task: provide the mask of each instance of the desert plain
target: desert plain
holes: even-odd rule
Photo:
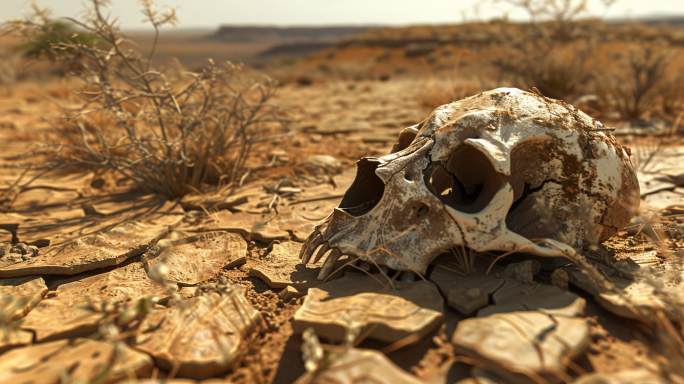
[[[155,46],[153,33],[121,33],[141,52],[157,51],[153,60],[64,35],[42,47],[41,36],[59,29],[39,29],[27,38],[17,27],[1,37],[0,133],[0,383],[547,383],[684,383],[684,288],[681,284],[684,253],[684,29],[677,20],[615,22],[561,19],[540,24],[497,21],[451,25],[307,30],[228,28],[217,31],[162,31]],[[627,224],[602,243],[576,249],[579,258],[544,263],[524,252],[475,252],[467,248],[446,250],[421,275],[343,257],[319,280],[325,257],[303,264],[300,255],[311,233],[337,207],[354,181],[358,159],[390,155],[403,129],[423,122],[437,107],[500,87],[511,87],[572,104],[607,127],[628,154],[639,185],[639,208]],[[225,73],[215,69],[228,59],[233,63]],[[268,98],[250,93],[264,84]],[[137,59],[145,68],[118,66]],[[32,55],[26,40],[44,49]],[[63,57],[50,51],[61,42]],[[254,125],[240,125],[254,116]]]

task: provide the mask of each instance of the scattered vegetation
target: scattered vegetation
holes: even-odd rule
[[[631,49],[628,58],[622,63],[623,69],[606,76],[597,77],[600,93],[605,104],[610,104],[619,112],[621,119],[636,119],[646,115],[654,106],[659,98],[659,94],[668,86],[663,82],[666,78],[666,71],[671,55],[661,47],[657,48],[638,46]],[[664,101],[668,113],[673,113],[675,106],[671,103],[676,103],[675,99]]]
[[[155,44],[147,55],[137,52],[121,32],[113,18],[105,13],[106,0],[92,0],[83,20],[66,19],[81,32],[71,33],[72,28],[51,20],[47,10],[34,6],[35,14],[31,19],[12,22],[6,28],[21,33],[31,42],[23,46],[27,55],[47,56],[63,64],[68,74],[77,84],[73,93],[76,106],[60,104],[64,116],[48,119],[58,137],[35,154],[45,158],[31,165],[33,170],[41,170],[41,174],[70,166],[89,167],[115,172],[136,183],[144,189],[173,199],[201,189],[207,184],[229,184],[238,181],[251,151],[261,143],[286,130],[286,120],[283,110],[269,103],[276,90],[276,83],[267,78],[248,78],[242,75],[240,66],[229,63],[218,64],[211,61],[197,74],[175,66],[161,72],[153,66]],[[140,1],[145,18],[154,28],[156,42],[161,26],[178,23],[174,10],[159,11],[152,0]]]

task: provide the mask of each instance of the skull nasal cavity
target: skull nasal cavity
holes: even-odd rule
[[[357,174],[355,179],[351,186],[346,192],[341,202],[338,207],[353,216],[360,216],[370,211],[379,201],[383,195],[385,185],[375,173],[379,163],[370,159],[364,158],[357,162]]]
[[[485,154],[470,146],[462,145],[457,148],[449,158],[434,169],[429,181],[436,194],[443,204],[462,212],[475,213],[485,208],[500,188],[503,181],[503,176],[497,172]]]

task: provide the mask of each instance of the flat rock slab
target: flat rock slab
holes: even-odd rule
[[[150,379],[128,380],[119,382],[119,384],[197,384],[198,382],[194,380],[188,379],[174,378],[172,379]],[[217,378],[217,381],[209,380],[203,381],[202,384],[223,384],[224,382]]]
[[[635,383],[664,384],[668,383],[668,380],[645,368],[624,370],[610,374],[594,373],[585,374],[576,379],[573,383],[576,384],[614,384]]]
[[[651,194],[645,197],[645,202],[652,206],[656,206],[660,209],[673,205],[680,205],[684,204],[684,187],[678,187],[671,190],[666,190]]]
[[[169,290],[148,278],[141,263],[132,263],[124,267],[108,272],[84,278],[71,280],[59,285],[55,292],[55,296],[42,301],[25,317],[21,328],[35,332],[37,342],[41,342],[76,335],[87,335],[96,331],[100,323],[104,318],[104,314],[77,308],[86,304],[88,299],[96,306],[106,301],[109,305],[115,305],[123,303],[129,300],[133,301],[146,296],[166,297],[170,294]]]
[[[272,288],[281,289],[290,286],[299,291],[305,291],[309,288],[323,283],[317,277],[326,258],[322,258],[315,264],[302,265],[299,257],[299,253],[303,243],[289,241],[278,244],[274,244],[271,251],[264,257],[260,259],[255,266],[251,268],[249,275],[259,278],[265,282]],[[338,272],[329,276],[327,280],[330,280],[342,277],[343,269]],[[338,261],[332,271],[335,271],[348,261],[344,259]]]
[[[380,384],[412,384],[429,383],[433,381],[424,381],[416,376],[405,371],[396,365],[382,353],[376,350],[356,349],[349,349],[332,357],[324,369],[314,372],[308,372],[295,381],[295,384],[314,384],[318,383],[355,384],[365,383]],[[447,381],[444,376],[442,382]]]
[[[259,313],[245,300],[243,287],[235,285],[229,287],[230,293],[225,291],[221,293],[212,292],[188,300],[168,309],[155,310],[146,319],[147,329],[136,336],[134,347],[153,356],[157,365],[169,371],[175,363],[179,364],[178,376],[196,379],[202,379],[226,372],[237,355],[239,346],[243,339],[252,329],[259,318]]]
[[[321,219],[326,217],[332,210],[332,207],[329,211],[321,212],[309,212],[302,214],[292,210],[283,210],[276,215],[272,214],[251,213],[245,212],[230,213],[230,211],[224,210],[219,212],[214,216],[214,220],[206,225],[206,228],[212,230],[219,230],[238,233],[250,240],[258,241],[267,243],[276,240],[286,240],[292,238],[303,242],[319,223]]]
[[[195,285],[218,274],[222,268],[244,264],[247,250],[247,244],[241,236],[235,233],[219,232],[209,232],[191,238],[181,239],[171,242],[163,242],[171,246],[167,248],[163,244],[159,244],[152,248],[146,255],[145,267],[148,272],[160,263],[163,263],[165,272],[163,278],[169,281],[185,285]]]
[[[650,173],[638,172],[637,175],[638,180],[640,189],[640,194],[642,198],[648,195],[658,192],[666,190],[672,190],[677,186],[670,177],[666,175],[658,173]]]
[[[269,242],[275,240],[285,240],[290,237],[289,233],[283,228],[278,226],[272,215],[266,214],[253,214],[245,212],[232,213],[227,210],[222,210],[213,215],[212,221],[206,224],[206,228],[210,230],[231,232],[240,234],[247,239],[264,242]]]
[[[177,203],[167,201],[155,195],[140,196],[133,194],[121,194],[116,197],[103,197],[102,199],[111,201],[89,204],[77,203],[69,212],[61,209],[54,214],[45,214],[44,211],[51,212],[48,208],[34,207],[34,213],[26,212],[22,220],[15,220],[11,221],[20,224],[17,233],[20,240],[28,243],[49,240],[52,245],[62,245],[89,236],[104,232],[127,223],[133,223],[138,222],[150,227],[167,227],[177,225],[185,215],[182,209]],[[80,217],[74,214],[74,210],[87,214]]]
[[[275,205],[277,212],[264,213],[272,200],[273,194],[268,195],[264,194],[262,186],[259,194],[253,193],[249,196],[249,202],[238,206],[241,211],[233,213],[227,210],[222,210],[212,215],[211,220],[204,224],[204,230],[220,230],[242,234],[247,239],[268,243],[275,240],[293,240],[303,242],[320,222],[327,217],[340,202],[344,193],[354,180],[356,173],[355,169],[350,169],[334,177],[336,188],[326,184],[304,189],[300,192],[280,198],[280,202]],[[254,188],[247,186],[245,190],[250,191]]]
[[[0,331],[0,354],[14,348],[31,344],[33,339],[33,333],[19,329],[11,330],[6,328]]]
[[[148,355],[134,350],[126,346],[123,347],[123,356],[116,358],[116,348],[113,343],[82,338],[62,340],[15,349],[0,356],[0,384],[33,383],[62,383],[62,375],[66,375],[70,382],[79,382],[90,383],[109,366],[110,361],[115,361],[104,382],[109,383],[125,378],[130,374],[141,375],[147,374],[152,368],[152,360]]]
[[[310,327],[314,329],[316,334],[332,341],[344,340],[346,329],[351,326],[360,328],[360,334],[374,328],[368,337],[387,342],[395,342],[416,333],[419,341],[444,321],[443,299],[435,285],[430,282],[420,281],[408,283],[394,281],[394,290],[383,275],[370,276],[356,273],[347,273],[344,278],[322,284],[314,288],[310,288],[301,308],[295,313],[293,324],[294,331],[300,333]]]
[[[482,308],[488,305],[490,301],[490,296],[504,284],[504,279],[500,277],[496,277],[494,273],[486,274],[479,269],[469,276],[463,274],[458,272],[453,265],[442,260],[436,262],[429,280],[436,284],[446,299],[448,306],[456,310],[464,315],[469,315]]]
[[[627,318],[639,320],[641,317],[636,309],[641,309],[649,311],[668,308],[670,304],[664,302],[655,292],[655,287],[640,277],[635,280],[614,276],[610,276],[610,281],[618,288],[622,290],[623,294],[621,295],[605,290],[577,268],[569,267],[563,269],[568,273],[570,283],[592,295],[603,308],[619,316]],[[684,296],[680,285],[670,286],[662,287],[663,291],[669,291],[669,297],[679,304],[684,304]],[[667,314],[671,311],[665,310],[664,313]]]
[[[496,291],[492,296],[493,305],[489,305],[478,312],[479,317],[488,316],[495,313],[502,313],[524,311],[539,311],[550,314],[559,314],[569,316],[582,316],[584,309],[586,303],[584,299],[573,293],[561,289],[553,285],[541,284],[525,284],[513,278],[506,278],[506,281],[502,288]]]
[[[72,275],[91,270],[117,265],[132,257],[140,255],[165,235],[169,229],[165,226],[151,226],[138,223],[128,223],[121,226],[99,234],[90,235],[80,239],[61,245],[41,249],[39,255],[23,262],[0,268],[0,278],[16,277],[40,274],[45,275],[57,274],[62,275]]]
[[[566,377],[564,362],[583,352],[590,340],[589,327],[586,319],[561,316],[553,316],[539,312],[513,312],[462,320],[458,325],[452,337],[452,342],[457,353],[463,354],[484,363],[487,370],[516,383],[534,383],[533,377],[536,375],[549,382],[561,382],[561,378]]]
[[[9,323],[17,320],[23,317],[40,302],[47,293],[48,289],[42,277],[38,276],[29,276],[25,277],[6,279],[0,279],[0,298],[3,298],[0,302],[0,320],[4,323]]]

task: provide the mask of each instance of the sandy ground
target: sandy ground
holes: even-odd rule
[[[354,162],[363,156],[381,156],[388,154],[400,130],[423,120],[429,113],[415,95],[424,81],[407,79],[386,81],[332,81],[305,86],[288,84],[280,90],[276,102],[289,108],[295,118],[292,135],[269,145],[285,158],[293,159],[303,154],[334,156],[340,164],[326,175],[333,181],[320,187],[307,186],[296,196],[282,201],[283,209],[294,206],[292,201],[323,196],[323,200],[306,204],[309,211],[320,215],[336,206],[354,176]],[[264,280],[249,273],[273,250],[269,246],[274,239],[284,243],[290,238],[301,242],[315,221],[282,222],[279,228],[248,235],[253,222],[242,217],[268,195],[261,186],[275,184],[273,179],[247,179],[243,191],[248,195],[248,204],[233,209],[212,228],[228,227],[245,238],[247,249],[242,264],[228,269],[221,268],[189,287],[220,283],[221,276],[246,287],[246,301],[258,312],[259,324],[245,334],[237,345],[238,351],[231,368],[213,376],[227,382],[290,383],[305,373],[301,355],[302,337],[293,331],[293,317],[303,304],[305,297],[283,299],[279,294],[284,288],[272,288]],[[21,242],[55,246],[131,221],[150,221],[155,214],[172,212],[181,219],[167,238],[173,240],[193,235],[211,227],[216,212],[185,211],[180,207],[111,181],[102,188],[94,184],[95,175],[90,169],[76,172],[47,175],[34,183],[37,188],[25,191],[0,216],[0,224],[20,224],[15,234]],[[666,360],[667,350],[642,323],[616,315],[600,304],[590,292],[571,286],[570,291],[587,302],[582,319],[589,324],[588,346],[566,363],[567,378],[575,380],[591,373],[611,376],[630,369],[659,377],[658,363]],[[444,322],[417,343],[388,349],[390,343],[367,338],[357,348],[385,351],[386,357],[400,368],[426,380],[436,375],[450,383],[472,376],[486,377],[479,368],[487,367],[468,359],[452,364],[454,356],[463,356],[447,342],[464,316],[444,305]],[[60,97],[61,85],[44,87],[21,85],[15,95],[0,97],[0,178],[3,184],[12,183],[22,171],[14,167],[50,127],[40,117],[57,111],[39,94],[52,92],[54,97]],[[652,266],[665,269],[674,264],[669,257],[683,257],[684,240],[673,235],[656,244],[651,237],[635,237],[637,231],[627,228],[595,252],[616,261],[629,257],[644,267]],[[642,216],[657,217],[663,225],[680,225],[682,211],[661,209],[684,202],[684,195],[675,180],[663,183],[663,189],[642,197]],[[664,175],[681,176],[684,150],[682,137],[672,137],[665,142],[649,165],[643,165],[645,154],[640,154],[641,173],[654,180]],[[70,283],[145,261],[136,256],[121,263],[68,276],[64,273],[40,272],[48,289],[44,301],[57,299]],[[636,154],[647,152],[652,139],[636,136],[619,136]],[[175,373],[156,361],[149,369],[140,371],[143,377],[164,377]],[[535,282],[548,285],[552,279],[550,272],[541,272]],[[88,336],[89,332],[75,331],[56,338]],[[11,231],[0,231],[0,241],[12,241]],[[26,347],[19,343],[8,350],[16,352]],[[180,293],[192,298],[197,294],[179,289]],[[160,311],[165,305],[156,304]],[[498,378],[494,382],[510,380]],[[31,340],[38,345],[43,341]]]

